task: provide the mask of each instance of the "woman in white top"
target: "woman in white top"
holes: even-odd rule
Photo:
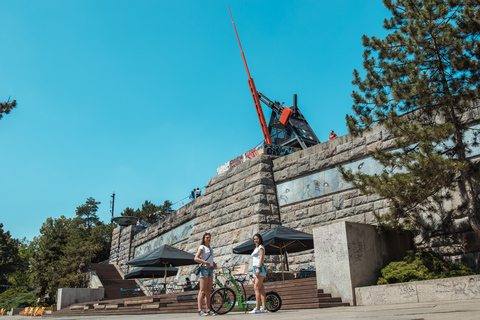
[[[267,272],[264,262],[265,250],[263,243],[263,239],[260,234],[254,234],[253,241],[256,247],[252,254],[251,253],[252,259],[253,271],[255,279],[254,288],[256,300],[256,307],[249,313],[264,313],[268,312],[266,308],[266,295],[264,286],[263,282]],[[260,307],[260,300],[262,304],[262,307]]]
[[[201,246],[200,246],[194,259],[198,263],[202,263],[199,276],[200,276],[199,283],[200,281],[200,289],[197,300],[198,304],[198,315],[202,316],[217,315],[216,313],[211,310],[210,299],[211,292],[213,281],[213,269],[217,267],[213,260],[213,250],[210,246],[211,238],[211,233],[205,233],[202,238]],[[202,307],[202,298],[205,298],[206,312],[203,312]]]

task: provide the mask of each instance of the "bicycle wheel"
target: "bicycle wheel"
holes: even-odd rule
[[[246,305],[246,309],[249,310],[250,310],[256,307],[256,298],[255,294],[251,294],[246,300],[244,303]]]
[[[223,287],[225,288],[220,288],[214,291],[211,295],[211,307],[213,311],[219,314],[223,314],[227,313],[233,309],[235,305],[236,299],[236,295],[234,291],[230,288]]]
[[[279,295],[275,292],[266,293],[267,310],[270,312],[274,312],[278,311],[281,307],[282,303],[282,301]]]

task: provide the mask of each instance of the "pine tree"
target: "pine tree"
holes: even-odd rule
[[[86,203],[76,208],[76,213],[77,217],[81,219],[83,225],[85,225],[89,236],[91,233],[91,229],[96,226],[100,223],[97,213],[100,202],[96,202],[94,198],[89,197],[86,202]]]
[[[376,151],[372,156],[384,166],[383,173],[375,175],[354,174],[343,168],[339,169],[344,179],[350,182],[364,194],[377,194],[392,201],[388,214],[377,215],[378,222],[390,226],[418,230],[452,226],[452,221],[463,214],[467,216],[473,230],[480,236],[479,199],[475,190],[478,174],[475,166],[467,157],[468,149],[478,141],[467,141],[465,135],[471,116],[472,105],[479,98],[480,64],[480,0],[384,0],[384,4],[393,16],[384,21],[384,28],[390,32],[385,39],[363,36],[365,77],[361,79],[359,71],[355,70],[353,83],[359,90],[352,93],[354,115],[347,115],[346,119],[349,130],[354,136],[360,135],[372,125],[382,123],[395,140],[395,151]],[[452,198],[452,191],[460,189],[464,199],[463,206],[447,209],[442,205]],[[433,210],[439,214],[440,222],[427,213]]]
[[[142,222],[140,223],[150,225],[158,221],[159,218],[167,215],[172,212],[172,202],[168,200],[165,200],[163,205],[157,206],[150,201],[146,200],[142,205],[141,209],[135,209],[128,207],[121,213],[121,216],[129,216],[138,217]]]
[[[85,286],[85,273],[88,269],[91,262],[99,262],[108,259],[111,243],[111,235],[114,227],[100,222],[88,233],[81,219],[75,218],[68,218],[62,216],[59,218],[48,218],[43,224],[40,230],[40,235],[34,238],[30,245],[31,254],[29,274],[31,273],[34,285],[39,287],[42,295],[49,292],[56,296],[57,289],[63,287],[72,288]]]
[[[5,114],[9,114],[13,108],[15,108],[17,103],[14,99],[11,103],[9,99],[7,102],[1,102],[0,105],[0,119],[2,119],[4,113]]]
[[[14,273],[21,263],[18,247],[19,245],[19,241],[11,237],[9,231],[4,232],[2,223],[0,223],[0,284],[7,284],[7,279],[10,274]]]

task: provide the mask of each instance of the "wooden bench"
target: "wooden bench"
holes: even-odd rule
[[[154,303],[150,304],[151,303],[147,304],[142,304],[141,307],[142,310],[149,309],[159,309],[160,307],[160,303]]]
[[[118,307],[118,304],[107,304],[105,307],[106,310],[113,310],[118,309],[119,305]]]
[[[132,300],[124,301],[124,305],[126,306],[135,305],[139,305],[153,303],[154,301],[154,299],[152,298],[150,299],[136,300]]]
[[[84,307],[86,306],[80,305],[76,305],[74,306],[70,306],[70,310],[84,310]]]
[[[177,296],[177,301],[195,300],[198,298],[198,294],[191,294],[189,295],[183,295]]]

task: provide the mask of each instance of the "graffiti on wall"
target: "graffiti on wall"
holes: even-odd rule
[[[147,242],[135,248],[135,258],[141,255],[157,248],[165,244],[169,245],[173,245],[177,243],[190,237],[193,227],[195,218],[186,223]]]
[[[314,173],[277,184],[277,192],[280,206],[285,205],[341,191],[352,188],[351,184],[344,181],[338,171],[337,167],[333,167]],[[370,175],[379,174],[383,171],[383,166],[371,157],[362,159],[343,165],[346,169],[351,169],[353,173],[359,172]],[[480,124],[477,124],[465,133],[466,140],[471,144],[475,138],[475,132],[480,129]],[[471,158],[475,158],[480,156],[480,145],[471,147],[467,154]]]
[[[335,167],[304,176],[277,184],[277,193],[279,196],[279,204],[284,205],[313,198],[347,189],[352,188],[351,184],[344,181],[341,177],[336,167]],[[371,158],[367,158],[344,165],[344,167],[351,169],[354,173],[359,172],[370,174],[381,171],[381,165]]]
[[[261,154],[273,155],[278,156],[282,156],[290,154],[299,150],[298,148],[289,147],[285,146],[269,145],[263,143],[224,164],[218,167],[217,168],[217,175],[225,172],[239,165],[244,162],[249,160]]]
[[[297,148],[285,146],[271,145],[265,145],[264,143],[263,148],[263,153],[268,155],[283,156],[293,153],[301,149]]]

